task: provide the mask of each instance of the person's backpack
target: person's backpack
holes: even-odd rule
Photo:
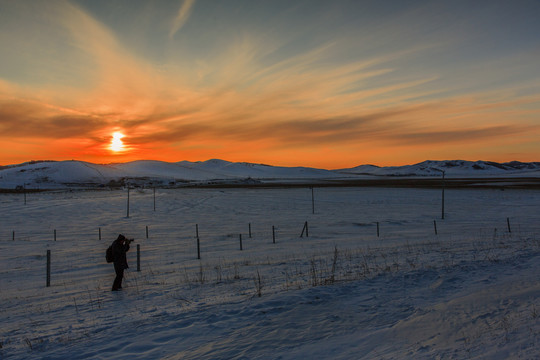
[[[113,252],[112,248],[112,244],[107,248],[106,253],[106,259],[107,263],[111,263],[114,262]]]

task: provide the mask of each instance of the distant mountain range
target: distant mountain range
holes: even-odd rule
[[[106,164],[96,164],[80,161],[37,161],[0,167],[0,189],[14,189],[18,188],[39,189],[114,187],[124,186],[128,184],[143,186],[168,186],[172,187],[196,185],[233,185],[315,183],[328,182],[337,183],[341,181],[400,179],[427,179],[440,178],[444,172],[446,179],[474,179],[529,178],[540,179],[540,162],[516,162],[500,163],[484,161],[465,161],[461,160],[443,161],[425,161],[418,164],[394,167],[380,167],[372,165],[363,165],[348,169],[328,170],[304,167],[282,167],[241,162],[231,162],[215,159],[201,162],[182,161],[173,163],[160,161],[142,160],[124,163]]]

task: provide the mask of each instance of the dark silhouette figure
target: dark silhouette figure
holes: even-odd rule
[[[124,270],[128,268],[126,253],[129,249],[131,240],[126,238],[126,237],[120,233],[118,237],[112,244],[113,260],[116,276],[113,283],[112,291],[117,291],[122,289],[122,283],[124,272]]]

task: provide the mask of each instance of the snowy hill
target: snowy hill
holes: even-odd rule
[[[172,181],[180,179],[188,181],[199,181],[213,179],[217,177],[223,177],[228,178],[228,176],[218,174],[218,173],[190,167],[186,164],[180,163],[172,163],[160,161],[144,160],[130,162],[110,165],[124,174],[124,177],[135,178],[144,178],[167,179]]]
[[[110,166],[93,164],[81,161],[63,161],[59,162],[47,161],[42,162],[33,162],[4,167],[0,172],[0,188],[7,189],[12,189],[18,186],[25,186],[31,188],[57,188],[72,184],[97,184],[106,183],[114,179],[120,178],[125,175],[119,170]]]
[[[193,183],[197,184],[220,183],[251,183],[264,180],[269,181],[283,180],[290,181],[301,179],[320,179],[335,178],[343,176],[333,171],[300,167],[277,167],[265,165],[248,163],[234,163],[222,160],[214,159],[202,162],[192,162],[184,161],[176,163],[148,160],[142,160],[125,163],[119,163],[103,165],[95,164],[79,161],[49,161],[25,163],[16,165],[6,166],[0,169],[0,189],[13,189],[24,186],[28,188],[53,189],[69,186],[87,186],[123,185],[127,182],[142,184],[175,185]]]
[[[261,164],[257,164],[242,162],[234,163],[217,159],[213,159],[203,162],[189,162],[185,161],[177,163],[194,170],[205,171],[214,174],[216,178],[228,177],[239,178],[244,178],[249,177],[255,179],[303,179],[326,178],[333,178],[337,176],[335,172],[327,170],[302,167],[280,167]]]
[[[372,165],[362,165],[354,168],[337,170],[340,172],[346,174],[368,175],[377,176],[440,177],[443,170],[446,177],[461,177],[465,178],[502,176],[507,177],[519,176],[528,177],[540,177],[540,162],[525,163],[516,161],[505,163],[500,163],[484,161],[466,161],[462,160],[440,161],[435,161],[429,160],[417,164],[394,167],[380,167]]]
[[[215,159],[201,162],[184,161],[173,163],[160,161],[146,160],[102,165],[79,161],[45,161],[6,166],[0,168],[0,189],[13,189],[24,186],[31,189],[57,189],[69,187],[123,186],[127,182],[140,185],[177,186],[189,184],[203,185],[208,184],[234,184],[316,182],[363,179],[376,179],[394,177],[410,177],[439,178],[444,170],[447,178],[492,178],[525,177],[540,178],[540,162],[525,163],[519,162],[500,163],[481,161],[474,162],[461,160],[443,161],[426,161],[413,165],[394,167],[380,167],[372,165],[362,165],[351,169],[330,170],[302,167],[282,167],[242,162],[231,162]]]

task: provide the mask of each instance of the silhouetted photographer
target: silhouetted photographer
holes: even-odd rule
[[[130,243],[134,241],[134,239],[129,239],[120,233],[118,237],[111,245],[112,249],[112,257],[114,265],[116,276],[113,283],[112,291],[117,291],[122,289],[122,282],[125,269],[129,268],[127,261],[126,253],[130,248]]]

